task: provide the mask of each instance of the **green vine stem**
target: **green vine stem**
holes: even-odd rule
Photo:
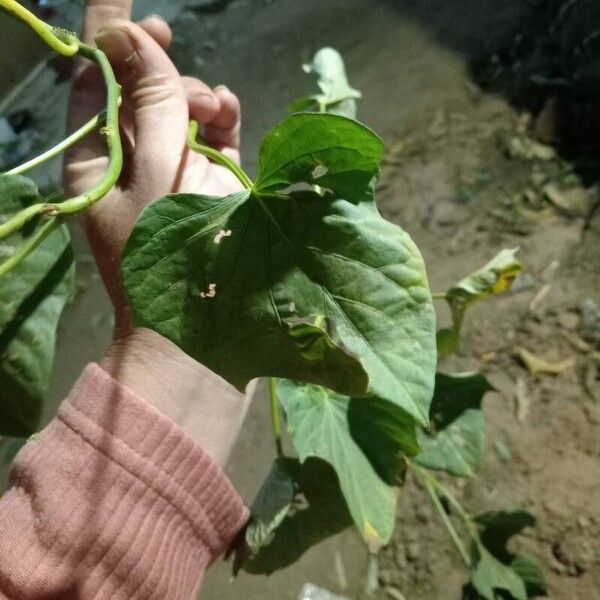
[[[70,135],[60,143],[36,157],[6,172],[5,175],[18,175],[28,171],[40,165],[68,149],[74,145],[106,121],[106,111],[102,111],[76,131]]]
[[[0,276],[4,275],[21,262],[39,246],[53,231],[59,227],[61,223],[60,219],[55,218],[48,221],[32,235],[30,239],[24,244],[11,256],[0,264]]]
[[[38,34],[38,36],[58,53],[65,56],[71,57],[78,53],[80,45],[79,41],[75,35],[69,32],[57,29],[49,25],[35,15],[15,0],[0,0],[0,7],[19,20],[25,23]]]
[[[111,66],[105,54],[101,50],[80,43],[79,54],[92,60],[99,65],[103,75],[107,90],[106,125],[101,131],[107,140],[109,155],[109,164],[100,182],[93,188],[77,196],[57,204],[39,203],[26,208],[0,226],[0,240],[17,231],[29,220],[34,216],[40,214],[51,216],[67,215],[74,214],[83,210],[102,198],[110,191],[117,181],[121,173],[123,161],[123,155],[119,131],[119,108],[121,97],[121,88],[116,80]],[[54,149],[46,151],[46,155],[54,155]]]
[[[272,429],[274,435],[277,454],[280,458],[284,456],[281,435],[281,427],[280,412],[278,394],[278,379],[271,377],[269,380],[269,390],[271,414]]]
[[[406,461],[409,468],[420,477],[426,488],[434,505],[440,516],[451,538],[467,567],[471,567],[471,561],[468,553],[461,539],[446,512],[439,499],[440,495],[446,498],[463,522],[468,533],[471,539],[478,542],[479,540],[479,533],[475,524],[471,516],[451,492],[435,477],[426,469],[422,468],[410,461]]]
[[[119,108],[121,100],[121,90],[107,57],[98,49],[81,43],[74,34],[53,28],[41,20],[14,0],[0,0],[0,7],[27,24],[51,47],[57,52],[66,56],[81,55],[97,63],[103,75],[107,92],[107,104],[106,111],[95,117],[61,143],[21,166],[9,171],[10,174],[18,174],[43,163],[74,144],[96,128],[102,121],[106,123],[100,132],[106,137],[109,157],[108,167],[98,184],[93,188],[79,195],[59,203],[54,204],[43,202],[32,205],[17,213],[10,219],[0,225],[0,240],[21,229],[29,220],[38,215],[55,217],[74,214],[83,210],[106,195],[116,183],[122,170],[123,156],[119,130]],[[37,247],[55,226],[44,225],[33,238],[0,266],[1,275],[15,266]]]
[[[198,133],[198,123],[195,121],[190,121],[187,142],[189,147],[193,150],[205,156],[216,163],[226,168],[234,174],[246,189],[251,190],[254,184],[250,178],[241,167],[222,153],[208,145],[202,144],[197,141]]]
[[[442,504],[433,485],[429,481],[425,480],[424,483],[428,493],[437,511],[462,559],[468,569],[471,565],[470,557],[459,535],[451,521]]]
[[[80,195],[55,205],[46,205],[46,214],[65,215],[77,213],[87,208],[102,198],[114,187],[121,173],[123,164],[123,155],[119,127],[119,108],[121,100],[121,88],[116,79],[109,61],[105,54],[96,48],[81,44],[79,50],[79,54],[96,62],[101,69],[105,83],[107,92],[106,123],[101,132],[106,138],[109,157],[109,164],[102,178],[94,188]]]

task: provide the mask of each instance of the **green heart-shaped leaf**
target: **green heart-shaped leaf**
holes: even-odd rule
[[[473,549],[473,564],[470,577],[472,586],[480,596],[486,600],[498,600],[496,593],[500,591],[508,592],[514,600],[527,600],[527,595],[525,585],[523,581],[515,571],[495,558],[481,543],[475,543]]]
[[[322,459],[332,465],[338,476],[342,492],[354,521],[370,550],[375,552],[390,539],[394,528],[397,496],[396,481],[389,483],[380,475],[365,452],[364,447],[368,448],[370,455],[388,463],[397,462],[401,451],[407,446],[409,451],[415,451],[414,422],[408,415],[392,405],[397,415],[387,414],[389,429],[379,429],[377,419],[381,413],[374,399],[351,399],[321,387],[284,380],[279,383],[279,397],[287,418],[288,427],[301,462],[312,456]],[[354,439],[353,430],[361,432],[361,437]]]
[[[449,375],[438,373],[430,412],[431,432],[418,430],[418,438],[422,451],[415,459],[418,464],[431,469],[442,470],[456,476],[467,477],[474,475],[483,460],[486,444],[485,421],[481,408],[482,397],[493,388],[482,374],[472,373]]]
[[[0,278],[0,434],[9,436],[24,437],[34,432],[39,422],[43,400],[49,386],[55,347],[56,333],[59,318],[66,303],[73,291],[74,281],[73,255],[67,228],[62,227],[51,234],[38,248],[16,267]],[[0,179],[0,223],[25,206],[42,201],[33,182],[23,177],[2,175]],[[22,231],[0,242],[1,259],[7,258],[35,232],[35,225],[31,224]]]
[[[474,564],[471,582],[477,594],[471,594],[483,599],[497,600],[492,590],[505,590],[516,600],[545,595],[547,586],[544,572],[535,558],[525,554],[516,554],[507,549],[507,545],[513,536],[519,534],[522,530],[535,524],[535,519],[528,511],[518,508],[484,513],[475,517],[474,522],[479,526],[479,539],[474,542],[473,549]]]
[[[277,126],[264,138],[259,155],[259,173],[255,188],[258,194],[283,191],[295,184],[303,183],[333,190],[336,195],[349,201],[358,202],[373,199],[373,184],[378,175],[383,151],[383,142],[372,130],[353,120],[338,115],[326,114],[298,113],[290,116]]]
[[[435,364],[435,318],[422,258],[407,233],[382,219],[370,205],[305,192],[283,197],[261,198],[244,191],[222,199],[191,195],[171,195],[154,202],[144,210],[127,244],[123,264],[123,279],[137,323],[155,329],[239,388],[257,376],[276,376],[316,383],[354,397],[372,394],[398,405],[422,423],[427,422]]]

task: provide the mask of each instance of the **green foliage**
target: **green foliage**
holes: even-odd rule
[[[246,540],[252,540],[252,548],[247,544],[242,543],[235,550],[234,569],[242,566],[245,571],[255,574],[268,574],[293,564],[311,547],[349,527],[353,521],[347,510],[335,472],[328,463],[312,457],[301,463],[296,459],[282,458],[277,461],[274,467],[278,475],[268,477],[251,509],[252,519],[246,533]],[[294,487],[294,497],[284,518],[280,519],[281,511],[289,501],[288,485],[281,482],[287,477]],[[281,499],[265,511],[264,498],[273,494]],[[256,533],[257,527],[270,530],[269,537]],[[256,544],[254,540],[260,540],[261,544]]]
[[[269,192],[283,192],[293,184],[317,185],[321,188],[330,189],[335,196],[355,203],[373,200],[373,185],[379,174],[379,166],[383,152],[383,142],[372,130],[353,120],[329,114],[314,114],[300,113],[288,117],[265,136],[259,154],[259,174],[253,191],[260,197]]]
[[[388,421],[388,430],[378,428],[375,419],[370,420],[371,412],[376,414],[377,406],[371,399],[351,399],[318,386],[302,384],[284,380],[280,383],[279,392],[280,400],[285,412],[290,432],[301,461],[313,456],[327,461],[336,472],[345,501],[356,525],[371,552],[375,552],[390,540],[394,527],[395,519],[398,481],[401,468],[398,462],[403,453],[415,454],[416,444],[413,419],[398,409]],[[368,448],[369,455],[378,457],[382,460],[395,461],[396,477],[390,481],[379,474],[363,448]],[[357,437],[355,433],[364,422],[370,426]]]
[[[220,199],[194,195],[173,195],[157,200],[143,211],[127,244],[123,262],[123,280],[137,323],[158,330],[191,355],[241,389],[255,376],[283,377],[319,384],[351,396],[373,395],[395,403],[421,423],[427,423],[435,365],[435,317],[423,262],[416,246],[403,230],[381,218],[371,198],[371,182],[377,176],[380,147],[379,139],[360,124],[342,117],[304,113],[291,116],[267,136],[261,150],[259,179],[256,188]],[[333,190],[323,195],[310,191],[284,192],[290,185],[302,182],[311,183],[308,155],[328,172],[320,178]],[[304,153],[298,147],[303,139]]]
[[[526,591],[526,597],[531,598],[546,595],[547,584],[544,573],[536,559],[529,555],[520,553],[513,553],[507,549],[507,545],[511,538],[520,533],[527,527],[535,526],[535,518],[528,512],[519,508],[490,512],[479,515],[474,519],[480,530],[479,537],[481,545],[487,550],[492,557],[518,576],[522,581]],[[514,596],[517,600],[519,596]]]
[[[521,270],[521,264],[516,258],[517,249],[503,250],[482,268],[461,280],[450,288],[443,296],[450,308],[453,322],[452,327],[439,330],[437,336],[437,344],[439,355],[446,356],[455,353],[459,345],[461,328],[466,310],[474,304],[492,295],[503,293],[509,290],[514,280]]]
[[[245,540],[250,552],[254,554],[259,552],[261,548],[271,542],[275,531],[288,514],[292,506],[296,492],[296,487],[286,460],[282,459],[276,459],[251,508],[252,520],[245,532]]]
[[[493,388],[481,373],[471,373],[448,375],[438,373],[430,412],[431,426],[430,432],[419,430],[418,438],[422,451],[415,460],[419,465],[436,470],[441,470],[459,477],[471,477],[478,470],[484,455],[486,442],[485,421],[481,408],[482,397]]]
[[[534,523],[530,514],[520,510],[487,513],[473,519],[429,470],[440,470],[455,476],[472,476],[480,466],[485,447],[485,425],[481,409],[482,397],[491,387],[482,374],[438,375],[434,384],[436,357],[435,315],[422,257],[407,233],[380,217],[373,196],[383,150],[382,139],[354,119],[359,93],[349,85],[341,56],[332,48],[321,49],[305,70],[313,76],[320,91],[293,104],[293,110],[317,110],[291,115],[266,135],[260,150],[256,183],[226,156],[196,140],[197,126],[191,124],[188,145],[231,171],[247,189],[223,198],[178,193],[156,200],[143,211],[128,242],[123,256],[123,281],[137,323],[156,330],[242,390],[255,376],[288,377],[271,387],[273,427],[279,454],[252,507],[252,519],[235,550],[235,568],[265,575],[294,563],[313,545],[355,524],[371,552],[377,552],[393,535],[398,491],[408,466],[420,477],[472,576],[467,593],[474,598],[523,600],[545,592],[544,574],[534,558],[507,550],[508,539]],[[99,63],[107,84],[107,109],[56,147],[17,169],[22,172],[60,152],[91,132],[105,118],[110,160],[105,177],[88,193],[51,205],[42,201],[33,182],[17,176],[0,175],[0,241],[2,284],[0,288],[0,434],[25,437],[35,429],[50,376],[58,319],[73,288],[74,269],[68,232],[60,219],[80,211],[106,194],[118,179],[122,165],[118,123],[119,88],[105,55],[70,36],[67,44],[26,10],[24,20],[58,52],[76,52]],[[465,310],[474,302],[507,289],[520,269],[514,250],[505,250],[485,267],[454,285],[444,296],[452,311],[453,327],[437,334],[441,354],[455,351]],[[283,457],[278,408],[282,407],[298,458]],[[472,543],[469,555],[440,497],[461,517]],[[21,442],[0,443],[0,462],[9,457]]]
[[[293,112],[312,110],[325,113],[337,114],[351,118],[356,118],[356,101],[363,95],[349,85],[343,60],[340,54],[332,48],[322,48],[315,55],[311,64],[305,64],[302,69],[314,79],[318,92],[307,97],[300,98],[291,104],[289,110]]]
[[[479,598],[487,600],[501,600],[500,592],[506,592],[515,600],[527,600],[525,584],[516,572],[496,559],[482,544],[475,542],[472,549],[473,565],[471,569],[470,580],[473,587]]]
[[[34,253],[30,255],[2,278],[0,289],[0,385],[3,394],[0,403],[0,435],[24,437],[34,432],[39,422],[43,400],[49,385],[52,369],[58,320],[67,301],[73,292],[74,282],[73,256],[67,228],[63,226],[51,234]],[[41,200],[35,184],[26,178],[18,176],[2,175],[0,179],[0,224],[21,209]],[[0,252],[7,259],[20,246],[36,232],[37,226],[32,223],[29,227],[0,241]]]

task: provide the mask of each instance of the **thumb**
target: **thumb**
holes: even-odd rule
[[[163,49],[144,29],[128,21],[115,21],[107,28],[100,30],[96,37],[97,46],[105,52],[123,89],[124,110],[133,115],[135,152],[133,158],[131,176],[133,182],[143,182],[145,188],[151,187],[155,193],[169,193],[177,175],[186,139],[188,123],[188,105],[186,93],[179,73]]]

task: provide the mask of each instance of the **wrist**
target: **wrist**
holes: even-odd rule
[[[99,365],[116,380],[141,397],[157,410],[172,420],[189,435],[221,466],[225,464],[237,438],[248,408],[252,389],[243,395],[220,377],[187,355],[174,344],[154,331],[139,328],[132,330],[115,340]]]

